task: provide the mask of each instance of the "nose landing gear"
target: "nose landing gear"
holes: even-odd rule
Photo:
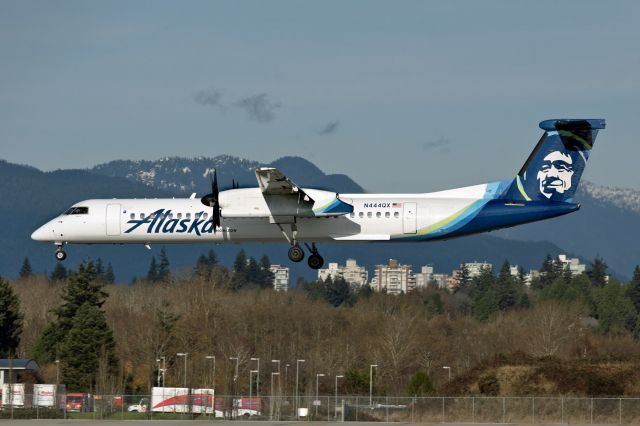
[[[55,256],[56,260],[60,261],[64,261],[66,259],[67,255],[63,248],[63,246],[62,244],[58,244],[57,247],[55,254]]]

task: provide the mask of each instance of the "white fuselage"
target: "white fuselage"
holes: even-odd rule
[[[63,243],[104,243],[108,244],[137,243],[185,243],[260,242],[290,242],[292,228],[297,231],[296,240],[302,242],[341,242],[405,240],[444,226],[453,218],[479,200],[492,199],[491,185],[484,184],[428,194],[340,194],[339,199],[353,206],[353,213],[338,215],[320,214],[311,217],[277,216],[277,206],[268,205],[258,188],[226,190],[220,193],[221,226],[214,232],[211,220],[211,208],[204,206],[198,198],[178,199],[98,199],[82,201],[73,207],[86,207],[86,213],[60,215],[36,230],[31,237],[36,240]],[[315,199],[322,199],[323,193],[330,200],[334,193],[310,189],[303,190]]]

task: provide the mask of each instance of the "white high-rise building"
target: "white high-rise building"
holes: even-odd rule
[[[586,271],[586,264],[581,264],[579,258],[568,258],[566,254],[558,254],[558,260],[563,266],[564,269],[568,266],[572,276],[578,275]]]
[[[421,266],[421,272],[415,273],[415,284],[416,288],[426,288],[431,281],[433,280],[434,270],[433,266],[429,265]]]
[[[386,290],[388,294],[396,294],[405,293],[414,289],[416,285],[415,277],[412,272],[411,265],[401,265],[396,259],[390,259],[387,265],[376,265],[375,273],[375,277],[372,283],[373,290],[380,291]]]
[[[492,269],[493,268],[492,264],[491,264],[487,262],[479,262],[475,261],[473,262],[469,262],[461,264],[460,267],[466,266],[467,269],[469,273],[469,276],[473,278],[479,276],[481,273],[482,269],[488,268]]]
[[[289,268],[279,265],[271,265],[270,270],[274,275],[273,282],[273,286],[274,290],[279,291],[288,291],[289,285]]]
[[[333,279],[342,278],[348,283],[353,286],[359,287],[368,283],[368,273],[365,267],[357,265],[357,261],[354,259],[347,259],[345,266],[341,266],[337,263],[329,263],[328,267],[323,269],[318,269],[318,279],[325,280],[329,277]]]

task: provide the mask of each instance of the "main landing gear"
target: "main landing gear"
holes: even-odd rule
[[[309,267],[316,270],[322,268],[324,261],[323,257],[319,253],[314,242],[311,246],[305,243],[305,245],[310,252],[311,253],[308,259],[308,263]],[[305,255],[304,251],[297,242],[289,249],[288,254],[289,259],[294,262],[299,262],[303,260]]]
[[[57,244],[57,248],[55,252],[55,256],[56,260],[60,261],[64,261],[65,260],[67,256],[65,250],[64,252],[63,245],[61,244]]]

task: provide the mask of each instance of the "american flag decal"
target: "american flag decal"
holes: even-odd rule
[[[400,208],[402,207],[402,203],[392,203],[392,208]]]

